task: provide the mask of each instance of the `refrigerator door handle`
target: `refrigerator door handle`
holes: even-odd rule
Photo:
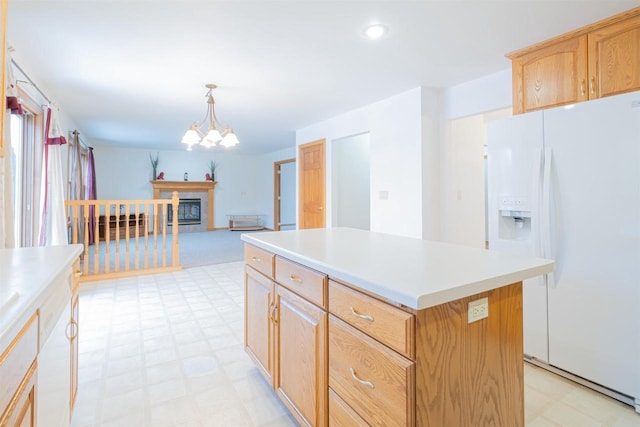
[[[535,150],[533,168],[532,181],[532,199],[534,202],[531,206],[535,208],[532,213],[532,219],[533,243],[534,255],[541,258],[545,255],[543,254],[542,233],[542,221],[541,216],[542,212],[541,193],[542,193],[541,188],[543,181],[543,150],[540,149]]]
[[[541,229],[542,253],[543,257],[546,258],[553,259],[551,239],[551,176],[552,154],[552,148],[545,148],[544,153],[544,167],[542,189],[542,196],[541,205],[542,209],[541,220]],[[555,283],[552,272],[547,278],[547,284],[552,287],[555,287]]]

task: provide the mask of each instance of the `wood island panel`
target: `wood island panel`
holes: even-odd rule
[[[417,315],[416,343],[417,347],[416,364],[416,413],[418,426],[474,426],[487,425],[516,427],[524,425],[524,380],[522,306],[522,281],[507,286],[419,311]],[[469,302],[488,296],[489,302],[489,317],[472,323],[467,323],[467,310]]]

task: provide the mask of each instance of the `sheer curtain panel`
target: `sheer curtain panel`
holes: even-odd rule
[[[40,246],[63,245],[68,243],[66,229],[66,215],[64,203],[64,175],[62,165],[62,145],[67,143],[62,133],[58,118],[58,109],[54,103],[53,108],[47,108],[46,112],[45,141],[45,149],[43,173],[43,188],[41,202],[41,208],[42,218],[40,232]]]

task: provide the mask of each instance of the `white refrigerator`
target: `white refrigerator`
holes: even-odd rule
[[[619,393],[640,412],[640,91],[558,108],[534,112],[488,123],[488,221],[490,249],[538,256],[556,260],[556,269],[553,274],[526,281],[523,286],[524,354]]]

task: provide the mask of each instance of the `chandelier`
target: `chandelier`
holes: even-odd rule
[[[208,90],[206,94],[208,107],[206,117],[200,122],[195,122],[186,132],[182,138],[181,142],[187,145],[189,152],[194,145],[200,145],[204,147],[211,147],[219,144],[225,147],[231,147],[237,145],[239,141],[232,129],[221,125],[216,116],[214,108],[215,102],[212,93],[217,86],[214,84],[206,84],[205,86]],[[208,122],[208,128],[206,134],[203,131],[204,124]]]

